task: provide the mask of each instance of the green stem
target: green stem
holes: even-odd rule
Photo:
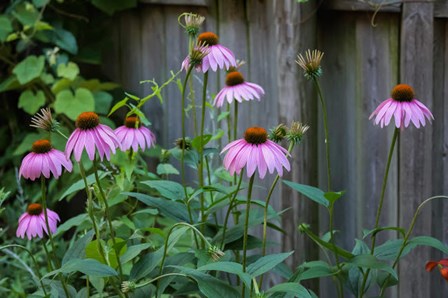
[[[229,217],[231,212],[234,207],[234,203],[241,186],[243,176],[244,172],[244,170],[243,168],[240,174],[240,178],[238,182],[237,188],[234,193],[233,197],[230,199],[229,206],[226,213],[225,218],[223,225],[222,240],[221,245],[221,249],[225,250],[224,249],[225,243],[225,239],[227,228]]]
[[[212,184],[211,173],[210,165],[207,157],[204,158],[205,162],[207,175],[207,182],[210,186]],[[215,211],[213,214],[214,222],[215,220],[215,225],[218,226],[218,219]],[[212,193],[210,192],[209,191],[210,203],[211,204],[215,203],[214,202],[214,198]]]
[[[383,206],[388,177],[392,158],[396,142],[398,138],[399,134],[399,128],[395,128],[391,144],[389,150],[388,157],[386,165],[385,174],[383,178],[379,204],[376,215],[374,229],[378,229],[380,217]],[[368,277],[370,273],[370,269],[367,269],[363,276],[363,279],[360,292],[359,293],[360,297],[363,297]],[[376,232],[372,236],[371,251],[371,255],[375,254],[374,253],[376,241]]]
[[[208,71],[204,73],[204,77],[202,97],[201,116],[200,137],[201,141],[199,153],[198,175],[199,183],[199,187],[202,188],[204,187],[204,161],[203,163],[204,155],[204,141],[203,136],[204,138],[205,120],[206,102],[207,96],[206,98],[208,79]],[[205,211],[205,197],[203,191],[200,195],[201,220],[202,223],[204,223],[201,227],[201,232],[204,233],[205,223],[207,219]]]
[[[266,202],[264,208],[263,226],[262,247],[262,256],[266,256],[267,235],[267,224],[268,210],[269,204],[271,197],[280,177],[278,174],[277,174],[268,192],[268,194],[266,198]],[[288,150],[288,153],[291,153],[293,149],[295,144],[294,142],[290,142]],[[263,279],[264,275],[261,275],[259,283],[259,287],[261,288],[262,287]]]
[[[50,242],[52,249],[52,255],[48,254],[47,250],[47,257],[54,260],[56,267],[60,268],[60,264],[58,259],[56,255],[56,250],[49,224],[48,217],[48,215],[46,203],[46,183],[45,178],[42,174],[41,179],[41,187],[42,197],[41,195],[42,207],[44,212],[45,222],[47,233],[49,237]],[[60,273],[59,277],[64,291],[67,297],[70,297],[64,277]],[[44,245],[45,247],[45,242]]]
[[[230,143],[232,140],[231,128],[232,126],[232,120],[230,116],[230,104],[227,104],[226,109],[226,110],[228,114],[226,118],[227,118],[227,132],[228,142]]]
[[[398,264],[400,258],[405,248],[408,243],[409,238],[412,232],[419,214],[424,205],[425,205],[433,200],[438,199],[448,199],[448,196],[442,196],[438,195],[440,196],[434,196],[427,199],[420,204],[417,209],[411,221],[410,227],[409,228],[404,238],[398,254],[394,261],[392,268],[394,269]],[[381,285],[380,297],[383,297],[384,292],[386,288],[387,283],[390,277],[390,275],[388,275],[386,279],[384,281],[382,287]]]
[[[331,174],[330,153],[330,147],[328,125],[328,119],[326,105],[325,101],[323,97],[319,83],[317,78],[313,78],[313,81],[317,90],[318,96],[320,100],[322,109],[323,117],[324,128],[325,138],[326,153],[327,169],[327,191],[330,192],[331,190]]]
[[[97,164],[97,159],[95,159],[94,162],[94,173],[95,179],[105,207],[105,215],[109,228],[115,253],[117,263],[120,276],[120,284],[123,280],[123,272],[121,263],[120,258],[120,250],[117,246],[114,229],[113,227],[106,195],[101,185],[98,173]]]
[[[248,186],[247,201],[246,208],[245,223],[244,227],[243,244],[243,258],[242,260],[243,272],[246,272],[247,258],[247,247],[248,237],[249,219],[250,215],[251,199],[253,186],[254,182],[255,174],[253,174],[250,178],[249,184]],[[245,287],[243,283],[242,288],[242,297],[244,298],[245,296]]]
[[[0,251],[6,249],[6,250],[11,247],[16,247],[20,248],[24,250],[28,253],[32,260],[36,268],[36,275],[34,275],[32,274],[33,277],[37,276],[37,278],[45,295],[46,296],[47,296],[47,292],[46,291],[42,280],[42,276],[40,275],[39,268],[38,264],[34,256],[31,252],[30,250],[29,250],[25,247],[21,245],[14,244],[11,244],[3,246],[0,247]]]
[[[238,123],[238,103],[236,100],[234,103],[234,123],[233,140],[235,140],[237,139]]]

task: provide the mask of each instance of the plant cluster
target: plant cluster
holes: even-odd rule
[[[305,280],[332,276],[338,297],[343,297],[346,289],[358,298],[373,294],[383,296],[387,288],[399,283],[396,270],[399,260],[419,245],[430,246],[448,254],[448,248],[438,240],[429,236],[410,237],[418,214],[425,204],[442,196],[426,199],[418,208],[409,228],[380,226],[380,219],[389,169],[397,138],[411,123],[419,129],[434,119],[430,110],[415,97],[413,88],[403,83],[394,87],[390,98],[384,101],[372,114],[375,123],[385,127],[393,120],[395,131],[391,143],[375,225],[349,250],[338,245],[333,226],[333,209],[345,192],[333,191],[326,105],[319,84],[323,54],[317,50],[299,56],[297,62],[307,78],[314,83],[321,106],[324,124],[328,183],[325,191],[315,187],[284,180],[285,184],[328,210],[329,218],[328,232],[316,236],[305,222],[298,227],[329,257],[325,260],[310,260],[291,270],[283,263],[293,252],[267,254],[269,229],[283,231],[277,223],[283,211],[274,209],[270,204],[275,189],[285,171],[291,171],[292,150],[303,141],[309,126],[298,122],[278,125],[269,131],[257,125],[238,132],[238,106],[262,100],[265,92],[261,85],[246,81],[232,51],[219,42],[219,37],[213,32],[199,32],[205,17],[191,13],[184,13],[178,18],[189,37],[189,52],[178,71],[162,84],[149,80],[153,92],[142,98],[129,94],[125,98],[103,112],[110,116],[120,109],[127,111],[123,125],[114,129],[95,107],[95,103],[105,103],[82,85],[87,83],[84,79],[75,80],[79,74],[69,62],[56,67],[57,80],[43,81],[47,74],[44,69],[51,62],[44,56],[30,55],[14,67],[10,80],[30,85],[34,97],[41,91],[53,94],[52,87],[62,81],[71,86],[56,93],[54,100],[44,102],[28,112],[34,115],[43,104],[50,106],[33,117],[31,125],[41,131],[28,147],[29,152],[21,161],[17,176],[40,189],[33,197],[21,194],[23,215],[7,222],[10,228],[17,222],[16,237],[28,240],[10,239],[0,247],[6,258],[13,258],[15,266],[28,272],[32,278],[27,280],[10,273],[0,282],[2,292],[14,296],[31,293],[35,297],[161,297],[165,295],[195,297],[317,297],[316,293],[302,285]],[[140,108],[152,98],[162,99],[162,89],[172,82],[177,82],[180,92],[181,113],[172,117],[181,120],[182,131],[173,148],[156,149],[156,137],[146,126],[150,123]],[[65,200],[76,193],[86,198],[85,211],[64,222],[50,204],[49,196],[54,180],[71,176],[73,182],[57,200]],[[213,99],[208,96],[208,77],[218,71],[226,71],[225,85]],[[143,153],[150,148],[158,152],[159,162],[155,171],[149,169]],[[208,131],[205,120],[207,113],[215,114],[217,110],[221,113],[211,120],[222,123],[227,130]],[[400,237],[380,244],[375,241],[378,233],[389,230],[397,231]],[[426,267],[428,271],[438,267],[445,279],[447,262],[443,259],[429,262]],[[280,275],[284,281],[271,287],[262,281],[267,273]],[[254,187],[265,187],[267,176],[273,176],[273,180],[261,197],[254,197]],[[69,125],[65,131],[56,120],[51,108]],[[193,73],[202,76],[200,87],[193,83]],[[255,226],[262,228],[261,238],[253,233]],[[193,132],[187,135],[187,122],[192,122]],[[0,203],[9,195],[1,190]],[[78,101],[93,104],[71,106]]]

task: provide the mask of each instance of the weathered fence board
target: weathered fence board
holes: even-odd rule
[[[234,51],[238,59],[248,61],[241,69],[247,80],[262,85],[266,92],[260,103],[244,103],[239,106],[238,130],[241,136],[248,126],[259,125],[269,128],[279,123],[289,124],[293,120],[299,120],[312,126],[303,143],[294,151],[293,170],[285,179],[326,188],[324,137],[317,98],[311,82],[306,81],[295,61],[297,53],[316,47],[324,51],[322,87],[328,102],[333,180],[333,190],[348,190],[336,207],[335,228],[344,232],[337,235],[337,242],[348,250],[354,246],[353,237],[362,238],[362,228],[373,228],[387,156],[393,129],[374,126],[368,117],[378,104],[389,96],[391,88],[398,82],[408,83],[414,86],[418,97],[433,110],[436,121],[423,129],[406,128],[403,132],[391,168],[385,203],[380,224],[407,227],[418,204],[429,195],[448,193],[448,162],[446,157],[448,145],[448,105],[445,98],[448,93],[448,24],[444,18],[448,1],[396,3],[381,7],[372,26],[372,18],[377,7],[365,1],[340,0],[299,4],[294,0],[171,1],[145,0],[136,9],[122,13],[110,32],[115,45],[108,53],[109,62],[104,68],[111,78],[123,84],[126,90],[141,96],[149,94],[149,86],[138,84],[142,80],[155,78],[159,82],[168,78],[170,70],[177,71],[187,52],[187,37],[177,23],[177,16],[183,12],[198,12],[206,16],[205,29],[219,34],[221,43]],[[292,208],[285,213],[281,224],[288,232],[287,238],[271,232],[269,239],[282,244],[272,249],[295,250],[295,254],[288,261],[293,269],[301,262],[316,259],[318,251],[314,245],[297,232],[297,225],[306,221],[322,233],[328,230],[327,214],[322,209],[317,219],[318,207],[284,186],[280,187],[271,201],[277,210]],[[444,257],[429,250],[418,249],[416,253],[405,258],[400,268],[401,287],[387,293],[386,297],[447,297],[447,286],[437,273],[429,274],[424,271],[424,264],[430,257]],[[164,91],[165,104],[161,105],[155,99],[147,104],[146,109],[161,146],[171,147],[175,139],[181,137],[180,116],[180,92],[174,84]],[[440,201],[427,208],[418,221],[414,235],[431,233],[447,244],[448,204]],[[209,75],[210,94],[208,100],[224,85],[224,73]],[[319,297],[334,297],[328,281],[323,281]],[[206,130],[210,132],[217,127],[213,119],[207,123]],[[381,233],[378,239],[380,243],[391,237],[392,233]],[[199,86],[204,76],[195,72],[195,85]],[[263,200],[264,188],[253,195]],[[263,187],[269,187],[271,178],[261,183]],[[193,123],[189,121],[188,133],[193,132]],[[226,132],[227,126],[224,120],[220,125]],[[217,114],[209,114],[209,120]]]

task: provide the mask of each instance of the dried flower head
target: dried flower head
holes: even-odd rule
[[[309,126],[307,125],[302,124],[301,122],[296,122],[296,121],[292,123],[290,128],[286,136],[286,137],[289,141],[295,143],[293,144],[298,144],[302,140],[303,136],[307,131],[309,128]]]
[[[35,114],[31,119],[31,123],[30,126],[32,127],[39,128],[45,130],[49,132],[56,132],[59,127],[59,122],[52,118],[52,114],[50,108],[42,108],[39,115],[39,113]]]
[[[187,69],[191,66],[200,69],[200,67],[202,63],[203,58],[207,56],[210,52],[210,49],[208,45],[204,42],[199,41],[197,44],[192,50],[188,57],[186,58],[182,64],[182,68]]]
[[[276,128],[271,129],[269,136],[270,137],[268,138],[277,143],[281,142],[285,137],[287,135],[288,129],[285,124],[280,124],[275,127]]]
[[[220,248],[214,245],[210,245],[208,249],[208,253],[214,261],[219,261],[225,254]]]
[[[191,13],[183,13],[179,16],[178,21],[180,25],[184,28],[188,34],[194,38],[195,37],[196,37],[199,31],[200,26],[201,26],[205,19],[205,17],[198,14],[193,13],[189,12]],[[184,22],[184,24],[180,21],[183,16]]]
[[[124,293],[132,292],[136,287],[136,286],[135,282],[131,281],[123,281],[121,285],[121,291]]]
[[[296,63],[304,70],[304,74],[307,79],[311,79],[312,78],[314,79],[320,77],[322,74],[322,72],[320,64],[322,59],[324,55],[324,53],[319,51],[320,50],[307,50],[305,53],[305,57],[301,54],[300,53],[297,57]]]

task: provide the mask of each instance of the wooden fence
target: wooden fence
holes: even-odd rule
[[[140,2],[138,8],[121,14],[110,32],[115,44],[107,53],[109,63],[104,66],[105,72],[131,92],[141,95],[150,93],[148,86],[139,84],[141,80],[154,78],[160,82],[168,78],[170,70],[178,70],[187,52],[187,37],[177,23],[177,16],[183,12],[197,12],[207,17],[205,29],[219,33],[221,43],[233,50],[237,58],[248,62],[242,69],[248,80],[262,85],[266,92],[261,102],[241,105],[238,129],[243,132],[246,127],[256,125],[267,127],[299,120],[312,126],[303,143],[293,154],[293,171],[284,178],[325,188],[326,182],[323,131],[315,92],[294,61],[298,52],[316,48],[325,52],[323,63],[323,92],[328,101],[333,188],[347,192],[336,207],[335,228],[341,231],[337,239],[339,244],[350,250],[354,244],[353,238],[362,238],[362,228],[373,228],[392,129],[375,127],[367,118],[377,105],[388,97],[392,87],[400,82],[412,85],[419,99],[433,111],[435,122],[421,129],[407,128],[400,135],[397,154],[393,158],[381,226],[398,225],[407,228],[418,204],[432,195],[448,193],[448,164],[446,156],[448,141],[448,104],[445,100],[448,90],[448,1],[336,0],[319,1],[313,0],[301,5],[294,0],[145,0]],[[280,244],[278,250],[296,250],[289,263],[293,267],[306,260],[313,260],[318,257],[316,247],[296,231],[299,223],[307,222],[322,233],[327,230],[327,214],[288,188],[281,186],[272,202],[276,209],[292,208],[284,215],[282,226],[288,232],[288,236],[272,235]],[[400,287],[385,294],[389,297],[448,297],[448,287],[440,275],[424,272],[426,260],[443,257],[432,250],[419,248],[401,262],[399,267]],[[161,144],[169,147],[180,135],[180,122],[176,120],[180,114],[179,93],[174,84],[163,93],[166,101],[163,105],[153,102],[148,104],[147,111]],[[415,227],[414,235],[430,234],[447,243],[448,203],[436,202],[424,209]],[[223,84],[223,74],[210,77],[211,92],[217,92]],[[334,297],[334,293],[328,289],[326,280],[320,286],[320,297]]]

